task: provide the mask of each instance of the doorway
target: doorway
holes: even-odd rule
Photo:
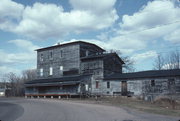
[[[123,96],[127,96],[127,82],[126,81],[122,81],[121,84],[121,95]]]

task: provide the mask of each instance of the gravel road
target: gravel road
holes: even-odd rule
[[[93,104],[78,103],[76,102],[63,100],[45,99],[34,99],[12,98],[0,98],[0,120],[3,121],[179,121],[180,117],[174,117],[166,116],[151,114],[128,110],[117,107],[101,105]]]

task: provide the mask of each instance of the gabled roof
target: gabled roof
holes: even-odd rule
[[[86,44],[94,46],[98,48],[103,51],[105,51],[105,50],[95,44],[87,42],[81,41],[76,41],[72,42],[61,44],[56,45],[43,48],[37,49],[36,50],[36,51],[40,51],[49,49],[61,47],[66,46],[78,44]]]
[[[82,62],[83,61],[86,60],[90,60],[94,59],[103,58],[110,56],[116,56],[123,65],[124,63],[124,61],[115,53],[104,53],[102,54],[94,55],[90,55],[85,57],[81,57]]]
[[[165,77],[170,77],[179,76],[180,78],[180,69],[174,69],[172,70],[155,70],[145,71],[130,73],[118,73],[112,74],[104,78],[104,80],[120,80],[135,79],[146,78],[150,78]]]
[[[55,85],[68,85],[80,83],[82,80],[83,79],[89,77],[89,75],[78,75],[76,76],[66,76],[59,78],[53,78],[39,79],[34,80],[26,82],[25,85],[26,86],[34,86],[36,85],[41,86],[52,85],[50,86]]]

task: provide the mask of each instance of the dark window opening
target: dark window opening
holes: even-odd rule
[[[155,80],[151,80],[151,86],[154,87],[155,85]]]
[[[168,88],[171,89],[175,84],[175,79],[168,79]]]
[[[43,54],[41,54],[40,57],[40,61],[43,61]]]
[[[107,82],[107,88],[110,88],[110,82]]]
[[[100,82],[96,81],[96,88],[99,88],[99,83]]]
[[[54,58],[53,57],[53,53],[54,52],[50,51],[50,59]]]
[[[64,57],[63,56],[63,50],[60,50],[60,58]]]

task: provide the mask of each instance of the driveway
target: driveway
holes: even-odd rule
[[[101,105],[93,104],[79,103],[71,101],[64,100],[46,99],[34,99],[12,98],[0,98],[0,120],[3,121],[179,121],[180,117],[174,117],[166,116],[151,114],[128,110],[117,107]]]

